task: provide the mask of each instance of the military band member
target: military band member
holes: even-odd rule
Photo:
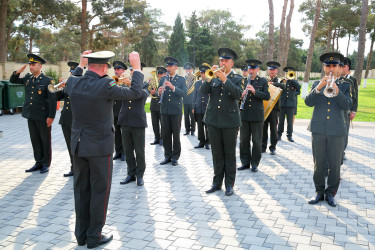
[[[345,56],[343,64],[345,64],[344,65],[342,69],[342,76],[348,80],[351,84],[351,93],[352,103],[348,116],[346,120],[347,124],[347,135],[345,141],[345,147],[344,152],[343,159],[346,160],[345,151],[346,148],[348,143],[348,138],[350,123],[353,119],[354,121],[357,112],[358,104],[358,86],[357,79],[354,77],[350,75],[351,65],[351,60]]]
[[[240,119],[238,102],[241,96],[241,85],[245,81],[241,76],[236,74],[232,71],[237,55],[234,51],[228,48],[221,48],[217,51],[220,58],[220,67],[222,68],[215,73],[216,77],[209,79],[203,82],[200,89],[202,94],[209,95],[210,97],[207,105],[207,109],[204,118],[204,122],[208,127],[208,132],[211,143],[213,163],[214,167],[214,174],[212,186],[206,193],[211,193],[221,189],[224,177],[225,177],[225,193],[228,197],[234,193],[233,188],[235,180],[236,170],[236,141],[239,125],[240,127]],[[213,66],[212,70],[217,70],[217,66]]]
[[[297,105],[297,97],[300,93],[300,86],[297,80],[293,79],[286,79],[286,88],[282,93],[280,99],[280,104],[281,108],[279,117],[278,134],[278,140],[280,140],[284,131],[284,127],[285,115],[287,119],[287,137],[289,142],[294,142],[292,137],[293,129],[293,118],[296,111]],[[290,71],[294,71],[294,67],[286,67],[282,70],[286,73]]]
[[[72,116],[72,113],[70,103],[70,99],[68,95],[65,91],[59,91],[55,92],[56,101],[60,101],[60,100],[64,99],[64,107],[62,108],[61,115],[59,120],[59,124],[61,125],[62,130],[69,153],[71,164],[70,172],[67,172],[69,173],[62,175],[65,177],[69,177],[74,175],[73,166],[73,157],[71,153],[71,149],[70,145],[71,141]],[[68,66],[70,67],[70,71],[71,75],[80,76],[82,75],[84,65],[80,68],[76,67],[80,64],[76,62],[68,62]]]
[[[245,65],[241,67],[242,74],[243,78],[247,79],[249,76],[248,65]]]
[[[115,136],[115,154],[112,160],[121,159],[121,161],[125,161],[126,157],[124,152],[123,141],[122,143],[121,125],[118,124],[119,113],[121,109],[122,104],[122,100],[114,100],[113,111],[114,116]],[[123,73],[127,70],[127,66],[123,62],[119,61],[115,61],[112,63],[116,77],[120,78]]]
[[[121,127],[122,133],[122,140],[123,142],[127,165],[127,177],[119,184],[126,184],[137,180],[137,186],[143,186],[144,182],[143,178],[146,166],[145,155],[145,129],[147,125],[146,113],[144,108],[146,100],[150,93],[147,91],[148,84],[144,84],[141,97],[133,100],[123,100],[121,110],[119,114],[118,123]]]
[[[270,144],[269,148],[271,156],[276,154],[276,145],[278,141],[277,130],[278,121],[280,108],[280,100],[278,100],[267,118],[264,122],[263,127],[262,148],[262,152],[265,152],[267,148],[268,136],[268,124],[270,128]],[[269,83],[284,90],[286,85],[282,82],[280,82],[277,76],[278,72],[278,67],[280,67],[280,63],[273,61],[269,61],[271,62],[267,62],[269,79]]]
[[[305,100],[306,105],[314,108],[310,124],[308,129],[312,134],[312,149],[314,164],[314,174],[313,178],[316,192],[316,197],[309,201],[309,204],[315,204],[320,201],[324,200],[324,196],[329,205],[335,207],[336,205],[334,198],[338,189],[340,181],[340,169],[342,162],[342,158],[346,134],[345,112],[349,109],[351,104],[350,91],[350,85],[346,82],[337,80],[331,85],[337,94],[332,97],[325,96],[325,90],[332,82],[330,75],[334,76],[338,70],[338,64],[345,58],[339,53],[333,52],[331,53],[326,53],[320,56],[320,61],[324,63],[323,67],[325,75],[320,81],[316,81],[312,86],[311,90]],[[329,169],[327,183],[327,187],[325,187],[325,168],[328,163]]]
[[[187,92],[186,96],[183,97],[184,111],[184,115],[185,129],[186,131],[184,135],[188,135],[190,132],[193,136],[195,132],[195,122],[194,115],[192,112],[193,102],[193,98],[194,84],[196,79],[193,73],[193,64],[189,62],[187,62],[184,66],[184,67],[186,74],[185,79],[186,77]]]
[[[205,71],[210,68],[206,65],[200,65],[199,68],[201,79],[201,80],[196,81],[195,84],[193,96],[193,113],[195,117],[197,124],[198,136],[199,144],[193,148],[201,148],[205,147],[206,149],[210,149],[209,144],[209,140],[207,126],[204,122],[203,119],[204,115],[206,111],[207,104],[209,99],[209,95],[201,93],[200,88],[202,84],[206,79]]]
[[[154,136],[154,141],[149,144],[154,145],[158,144],[162,146],[163,145],[163,141],[161,135],[161,127],[162,127],[161,123],[160,104],[159,105],[160,98],[157,93],[157,90],[151,89],[150,93],[151,95],[150,107],[152,124],[153,128]],[[158,82],[162,77],[166,76],[167,70],[165,67],[156,67]]]
[[[267,79],[259,76],[258,75],[262,62],[254,59],[246,60],[249,65],[249,73],[251,77],[245,83],[246,89],[242,92],[243,111],[241,111],[240,146],[240,157],[242,165],[238,170],[242,170],[249,169],[251,164],[251,171],[256,173],[261,159],[262,141],[263,130],[264,110],[263,100],[269,100],[270,96]],[[252,140],[252,147],[251,149],[250,142]],[[245,97],[247,92],[247,97]]]
[[[40,170],[40,173],[45,173],[49,171],[52,156],[51,141],[51,130],[56,111],[56,105],[55,94],[48,91],[48,85],[54,82],[52,79],[42,73],[42,65],[46,63],[46,61],[40,57],[34,54],[28,54],[29,63],[28,63],[31,74],[26,74],[24,77],[20,78],[20,74],[24,71],[27,66],[27,64],[22,67],[11,75],[10,82],[13,83],[23,84],[25,87],[25,101],[22,110],[22,116],[27,119],[29,132],[34,154],[35,165],[25,172],[31,172]]]
[[[168,74],[160,80],[158,91],[161,99],[162,134],[165,159],[159,164],[164,165],[171,162],[173,166],[178,165],[178,160],[181,153],[180,134],[182,111],[182,99],[186,94],[187,90],[186,83],[186,79],[176,73],[178,68],[179,61],[172,57],[166,57],[164,60],[167,65]]]
[[[142,94],[143,76],[141,70],[138,52],[133,52],[129,54],[130,65],[134,68],[134,72],[130,88],[117,86],[115,80],[107,76],[109,58],[114,57],[114,53],[106,51],[93,53],[86,51],[81,58],[81,65],[88,64],[88,70],[81,78],[69,77],[65,89],[70,97],[73,117],[71,147],[74,160],[74,192],[76,219],[75,235],[79,245],[86,245],[90,249],[109,242],[114,237],[102,234],[102,229],[105,223],[112,179],[114,142],[113,110],[113,100],[130,100],[139,98]]]

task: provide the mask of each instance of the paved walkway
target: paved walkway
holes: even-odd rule
[[[348,159],[342,167],[342,181],[336,199],[339,205],[335,208],[329,207],[325,201],[313,206],[306,203],[315,193],[312,179],[313,167],[309,133],[306,129],[308,121],[298,120],[295,126],[294,143],[286,142],[285,137],[278,144],[276,157],[265,152],[258,172],[238,171],[233,196],[226,197],[223,190],[209,195],[204,192],[211,186],[213,174],[211,150],[193,148],[197,143],[197,136],[181,136],[183,148],[178,167],[158,165],[163,158],[163,147],[148,144],[153,140],[152,127],[146,129],[146,143],[147,165],[145,176],[145,186],[138,188],[134,182],[124,186],[118,183],[126,176],[126,162],[115,161],[112,186],[107,221],[104,232],[114,234],[114,240],[104,249],[302,249],[375,249],[375,124],[355,122],[351,130],[347,152]],[[50,172],[46,174],[23,172],[34,164],[26,120],[18,114],[0,116],[0,130],[4,131],[0,142],[0,249],[87,249],[77,246],[73,233],[75,218],[73,203],[73,179],[61,176],[70,168],[69,158],[57,116],[52,131],[53,160]],[[237,165],[240,166],[239,155],[237,150]],[[147,123],[151,126],[149,115]]]

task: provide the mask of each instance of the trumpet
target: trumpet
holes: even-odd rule
[[[221,70],[221,71],[224,70],[225,66],[222,67],[214,71],[212,69],[208,69],[205,71],[205,75],[207,79],[211,79],[216,78],[216,74],[215,76],[216,72],[217,72]]]
[[[125,75],[121,77],[114,76],[112,77],[119,86],[122,85],[123,85],[122,79],[123,80],[129,78],[130,82],[131,81],[131,77],[126,75]]]
[[[324,95],[329,98],[335,97],[337,94],[336,90],[337,89],[333,88],[333,83],[334,83],[336,79],[335,78],[332,74],[332,72],[330,72],[329,79],[326,87],[323,92]]]
[[[63,87],[59,87],[63,84],[67,82],[67,80],[65,80],[55,85],[51,84],[48,85],[48,88],[49,92],[53,93],[61,91],[65,88]]]

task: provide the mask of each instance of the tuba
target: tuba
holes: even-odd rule
[[[296,75],[295,71],[288,71],[286,74],[286,78],[289,80],[291,80],[295,79]]]
[[[155,70],[150,72],[152,76],[152,77],[149,78],[149,82],[148,89],[149,91],[153,90],[157,90],[158,88],[159,83],[156,71]],[[152,96],[151,97],[155,99],[159,97]]]
[[[189,95],[194,91],[195,87],[195,83],[197,79],[198,78],[194,75],[196,74],[189,74],[186,78],[186,84],[188,89],[187,94],[188,95]]]

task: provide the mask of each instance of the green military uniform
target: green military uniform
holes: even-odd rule
[[[36,77],[31,74],[26,74],[24,77],[20,78],[20,74],[13,73],[10,78],[10,82],[13,83],[23,84],[25,87],[25,100],[22,111],[22,116],[28,120],[28,126],[34,154],[35,164],[32,168],[25,171],[28,172],[35,171],[41,169],[41,173],[48,172],[52,157],[51,140],[51,130],[52,126],[48,127],[46,123],[47,118],[55,118],[56,106],[55,94],[48,91],[48,85],[54,82],[52,79],[42,73]],[[38,56],[33,54],[28,54],[29,64],[36,63],[45,64],[44,60]]]
[[[187,75],[185,76],[187,88],[187,92],[186,97],[185,95],[183,99],[184,111],[184,117],[185,127],[186,133],[183,135],[188,135],[190,132],[192,136],[193,134],[194,136],[195,128],[195,118],[193,112],[192,114],[193,106],[193,96],[195,79],[196,79],[194,75],[189,76]],[[184,69],[191,69],[193,68],[193,64],[189,62],[184,65]]]
[[[262,142],[264,114],[264,109],[263,100],[269,100],[270,96],[267,79],[259,76],[256,76],[254,80],[250,80],[247,84],[251,84],[255,90],[254,95],[250,90],[245,100],[243,100],[243,111],[241,111],[240,145],[240,157],[242,165],[238,170],[242,170],[252,167],[251,171],[256,172],[261,159]],[[251,68],[255,68],[262,64],[257,60],[246,60]],[[251,150],[250,141],[252,141],[252,148]]]
[[[151,96],[150,107],[151,114],[151,118],[154,135],[154,141],[149,144],[154,145],[158,144],[162,145],[161,128],[162,126],[161,121],[160,106],[159,101],[160,103],[160,98],[156,92],[155,94]],[[163,67],[158,67],[156,68],[158,76],[159,75],[161,75],[167,72],[167,70]],[[158,85],[158,81],[156,84]]]
[[[238,103],[242,93],[241,84],[245,81],[241,76],[236,74],[232,71],[227,76],[225,84],[218,78],[213,78],[210,82],[204,81],[200,89],[202,94],[209,95],[210,97],[207,105],[207,109],[204,118],[204,122],[208,127],[208,132],[211,143],[213,162],[214,168],[213,189],[205,191],[209,193],[221,188],[224,177],[225,177],[226,196],[233,194],[233,188],[235,180],[236,170],[236,158],[235,154],[236,148],[236,141],[240,119]],[[218,52],[220,59],[236,59],[237,57],[234,51],[226,48],[221,48]]]
[[[324,95],[324,90],[327,86],[323,87],[319,92],[316,88],[320,81],[317,81],[313,84],[312,89],[305,99],[305,104],[310,107],[314,107],[313,114],[308,129],[312,134],[312,150],[314,162],[314,176],[313,178],[317,195],[318,197],[308,203],[315,204],[326,195],[326,199],[331,206],[336,206],[333,199],[338,189],[340,181],[340,169],[342,162],[342,158],[346,133],[345,115],[351,104],[350,93],[350,86],[347,82],[336,80],[336,83],[339,89],[337,96],[329,98]],[[338,53],[326,53],[321,56],[321,61],[328,65],[331,64],[338,64],[342,55]],[[325,171],[327,163],[329,167],[327,185],[325,189]]]

